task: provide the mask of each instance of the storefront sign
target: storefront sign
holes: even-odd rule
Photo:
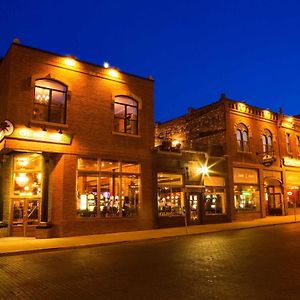
[[[265,166],[267,166],[267,167],[272,165],[275,160],[277,160],[272,156],[267,154],[263,156],[261,163]]]
[[[289,185],[300,186],[300,173],[296,172],[292,172],[286,171],[285,176],[286,174],[286,183]]]
[[[9,136],[13,133],[14,129],[13,123],[12,122],[8,120],[4,120],[3,122],[0,122],[0,142],[2,141],[5,136]]]
[[[63,133],[61,134],[57,132],[51,132],[40,130],[36,130],[29,128],[16,128],[11,136],[11,138],[15,138],[25,140],[53,143],[62,144],[68,144],[68,146],[71,142],[71,135]]]
[[[248,183],[257,184],[258,182],[258,175],[257,170],[240,168],[233,168],[234,183]]]
[[[204,184],[205,186],[218,187],[224,187],[225,185],[225,181],[224,177],[214,176],[205,176],[204,179]]]
[[[283,160],[283,164],[286,166],[300,167],[300,160],[298,159],[286,157],[284,157]]]

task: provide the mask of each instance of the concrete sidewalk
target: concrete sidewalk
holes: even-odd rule
[[[171,237],[189,235],[202,234],[216,232],[252,228],[264,226],[269,226],[282,224],[295,223],[295,218],[294,214],[289,216],[277,216],[243,222],[238,222],[203,225],[196,225],[185,227],[167,228],[141,231],[125,232],[105,234],[70,237],[43,239],[36,239],[33,237],[10,237],[0,238],[0,256],[9,255],[14,255],[28,253],[33,253],[37,252],[79,248],[90,247],[108,244],[146,240]],[[296,215],[296,222],[300,222],[300,215]]]

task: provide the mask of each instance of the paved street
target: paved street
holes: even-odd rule
[[[300,299],[300,224],[288,224],[275,226],[175,238],[162,239],[149,241],[117,244],[91,248],[0,257],[0,299],[158,299],[294,299]]]

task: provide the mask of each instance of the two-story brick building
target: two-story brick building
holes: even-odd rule
[[[277,113],[251,106],[245,103],[231,100],[222,95],[219,101],[210,105],[197,109],[190,109],[186,115],[180,117],[156,126],[156,146],[162,147],[163,143],[180,143],[182,150],[205,151],[209,157],[224,157],[226,167],[223,173],[226,177],[222,180],[224,196],[219,192],[214,193],[216,197],[228,199],[224,203],[225,207],[222,212],[227,214],[227,220],[235,220],[259,218],[268,215],[281,215],[294,213],[296,207],[300,207],[299,198],[300,174],[300,118],[286,116],[281,112]],[[211,189],[205,184],[201,187],[195,187],[195,191],[201,192],[199,208],[205,207],[210,200],[205,197],[206,190]],[[206,180],[216,177],[207,173]],[[211,166],[211,172],[215,167]]]
[[[153,228],[153,187],[152,150],[154,142],[153,119],[153,80],[124,73],[112,68],[108,68],[14,43],[0,63],[0,121],[1,125],[0,144],[0,223],[2,235],[35,236],[46,232],[51,236],[63,236],[100,233]]]

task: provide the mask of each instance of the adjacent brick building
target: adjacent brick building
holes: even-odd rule
[[[214,197],[216,203],[226,198],[223,202],[224,208],[215,212],[211,210],[209,214],[219,215],[226,214],[227,221],[258,218],[268,215],[282,215],[295,213],[300,205],[299,191],[300,187],[300,121],[297,116],[293,117],[286,116],[281,112],[277,113],[251,106],[245,103],[228,99],[223,94],[219,101],[210,105],[197,109],[189,109],[187,114],[176,119],[156,125],[156,131],[155,135],[157,148],[166,152],[171,151],[165,145],[180,144],[180,151],[204,151],[209,158],[219,159],[223,158],[223,170],[216,170],[215,164],[208,161],[207,165],[210,169],[204,178],[204,184],[198,180],[198,185],[194,185],[194,192],[201,193],[197,200],[198,214],[202,215],[200,222],[205,223],[205,213],[200,211],[206,211],[206,205],[211,205],[211,198]],[[206,182],[212,179],[218,183],[213,193]],[[189,205],[189,194],[185,193],[185,206]],[[181,172],[178,168],[174,173]],[[199,165],[204,163],[200,160]]]
[[[40,236],[46,232],[50,236],[65,236],[154,228],[153,185],[152,151],[154,142],[153,121],[153,80],[140,77],[44,51],[13,43],[0,64],[0,121],[1,125],[0,148],[1,171],[0,202],[0,230],[2,235]]]

